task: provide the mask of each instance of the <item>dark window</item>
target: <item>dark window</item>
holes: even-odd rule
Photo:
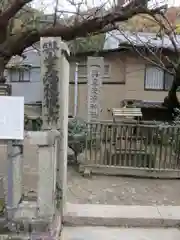
[[[29,82],[30,80],[30,69],[10,69],[10,81],[13,82]]]

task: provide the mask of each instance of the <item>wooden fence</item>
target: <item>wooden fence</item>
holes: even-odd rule
[[[89,123],[87,127],[88,131],[86,137],[85,151],[79,156],[80,166],[80,171],[88,173],[100,173],[116,175],[131,175],[148,177],[167,178],[180,178],[180,127],[174,126],[163,126],[139,124],[129,124],[123,123],[119,124],[109,123]]]

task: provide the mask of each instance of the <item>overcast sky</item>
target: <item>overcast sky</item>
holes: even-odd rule
[[[65,10],[72,11],[74,10],[73,6],[68,2],[82,2],[82,1],[87,3],[89,7],[98,6],[103,5],[101,4],[108,1],[106,0],[59,0],[59,10]],[[43,10],[48,14],[52,13],[54,10],[54,8],[56,0],[34,0],[33,2],[33,6],[35,6],[35,7]],[[180,0],[151,0],[151,5],[153,2],[153,6],[155,3],[156,5],[167,3],[170,5],[168,6],[180,6]],[[109,2],[113,2],[116,0],[109,0]]]
[[[179,0],[169,0],[169,4],[172,5],[174,5],[179,6],[180,4]]]

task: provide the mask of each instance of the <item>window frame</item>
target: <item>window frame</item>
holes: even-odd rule
[[[23,83],[30,82],[31,72],[29,68],[10,68],[9,70],[9,74],[10,82],[12,83],[16,83],[18,82]],[[13,80],[13,71],[17,71],[18,73],[18,80]],[[24,78],[24,71],[28,71],[28,79],[24,79],[23,76]]]
[[[111,65],[109,64],[104,64],[104,70],[106,66],[107,68],[108,66],[108,73],[105,74],[105,70],[104,73],[104,78],[110,78],[111,73],[110,75],[111,71]]]
[[[165,85],[166,87],[165,76],[167,74],[171,75],[169,74],[171,73],[169,73],[164,70],[164,80],[163,78],[164,82],[164,86],[163,84],[164,91],[169,91],[169,89],[166,89]],[[176,76],[173,76],[173,82],[175,77]],[[173,69],[169,67],[168,67],[168,69]]]
[[[159,68],[156,66],[151,64],[147,64],[146,66],[145,64],[144,79],[144,90],[147,91],[162,91],[166,92],[170,90],[168,89],[166,89],[165,86],[166,85],[165,82],[165,70],[164,69],[160,69],[163,71],[163,88],[162,89],[148,88],[146,86],[146,78],[147,68]],[[167,67],[167,68],[171,69],[168,67]]]

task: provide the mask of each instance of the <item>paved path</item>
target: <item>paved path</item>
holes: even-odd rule
[[[87,203],[91,203],[123,205],[180,205],[180,180],[166,180],[150,179],[146,179],[122,177],[100,176],[94,176],[90,179],[84,178],[72,168],[68,168],[68,201],[72,203],[78,203],[82,204]]]
[[[98,227],[65,227],[60,238],[62,240],[100,240],[98,239],[110,240],[157,240],[161,239],[166,240],[179,240],[180,238],[180,231],[177,229],[156,229],[128,228],[118,228]]]

